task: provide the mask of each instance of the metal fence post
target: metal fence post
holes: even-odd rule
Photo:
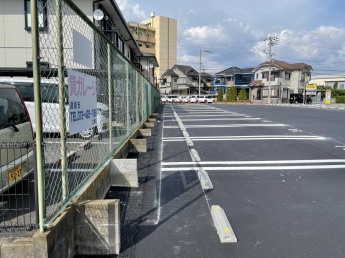
[[[127,111],[127,131],[129,137],[130,134],[130,115],[129,108],[130,110],[129,103],[129,66],[127,61],[126,63],[126,94],[127,102],[126,109],[127,107],[126,113]]]
[[[142,105],[141,109],[142,111],[142,120],[145,119],[144,109],[146,108],[145,105],[145,96],[144,91],[145,87],[143,78],[141,75],[142,94]]]
[[[140,122],[139,115],[139,109],[140,111],[139,106],[139,84],[138,77],[138,73],[136,70],[136,86],[135,84],[136,88],[136,119],[137,125],[135,126],[139,126]]]
[[[109,149],[111,155],[112,153],[113,148],[112,143],[112,85],[111,66],[111,47],[109,43],[107,43],[108,59],[108,91],[109,97],[108,95],[109,103]]]
[[[61,150],[61,163],[62,177],[62,181],[63,201],[68,197],[68,183],[67,170],[66,149],[66,123],[65,116],[66,110],[65,105],[66,101],[65,96],[66,96],[65,92],[64,79],[64,68],[63,45],[63,39],[62,16],[62,10],[61,0],[56,0],[56,6],[57,28],[57,39],[58,61],[58,67],[59,89],[60,125]]]
[[[38,30],[39,26],[38,22],[37,7],[37,0],[31,0],[31,14],[32,42],[32,53],[33,67],[34,89],[35,112],[36,130],[36,148],[37,160],[36,158],[37,166],[38,195],[39,209],[39,221],[40,231],[44,233],[44,214],[45,208],[44,191],[45,187],[44,186],[45,181],[44,160],[43,135],[42,132],[42,115],[41,98],[40,75],[40,66],[39,62],[40,58],[39,35]]]

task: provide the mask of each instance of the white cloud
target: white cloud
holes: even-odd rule
[[[126,20],[128,21],[132,21],[139,22],[148,18],[148,17],[146,14],[141,8],[139,4],[133,4],[127,0],[117,0],[116,2],[118,5]]]
[[[335,63],[343,61],[343,55],[345,55],[345,27],[324,26],[320,26],[315,29],[310,31],[303,31],[283,30],[278,33],[277,36],[280,40],[278,43],[277,47],[273,47],[273,51],[276,52],[276,59],[286,61],[291,63],[296,62],[307,62],[310,61],[312,66],[314,62],[316,67],[322,65],[327,65],[331,66]],[[266,54],[262,51],[268,48],[268,42],[258,42],[252,49],[262,60],[266,58]]]
[[[188,14],[197,14],[197,11],[196,11],[192,9],[188,11]]]

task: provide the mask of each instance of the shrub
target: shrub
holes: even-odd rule
[[[219,101],[223,101],[223,87],[221,86],[218,92],[218,95],[217,100]]]
[[[334,89],[338,89],[338,82],[335,82],[333,88]]]
[[[230,87],[229,92],[229,98],[228,100],[232,102],[235,102],[237,99],[237,90],[235,86],[231,86],[233,87]]]
[[[336,99],[336,103],[345,103],[345,96],[337,96]]]
[[[246,100],[246,91],[243,86],[242,87],[239,94],[239,100]]]

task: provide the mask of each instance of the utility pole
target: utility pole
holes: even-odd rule
[[[202,52],[212,53],[208,50],[200,50],[200,55],[199,70],[199,98],[200,100],[201,85],[201,64],[202,64],[201,60],[202,56]]]
[[[270,34],[269,38],[266,38],[265,41],[269,41],[268,46],[269,44],[269,51],[268,55],[269,61],[269,79],[268,77],[269,83],[269,89],[268,100],[270,104],[271,92],[271,68],[273,60],[274,53],[273,55],[272,50],[272,46],[274,46],[279,40],[279,38],[275,36],[273,38],[271,35],[271,31]]]

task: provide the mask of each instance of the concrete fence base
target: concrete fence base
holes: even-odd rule
[[[125,179],[121,182],[127,182],[127,186],[134,187],[138,186],[137,164],[137,160],[130,160],[125,159],[130,151],[139,152],[146,152],[146,139],[134,139],[138,136],[151,136],[151,130],[142,128],[155,126],[154,122],[143,122],[139,127],[119,149],[114,154],[112,159],[102,166],[99,170],[72,201],[70,205],[56,218],[54,222],[47,227],[44,233],[37,231],[32,238],[0,238],[0,258],[22,257],[29,258],[73,258],[76,254],[85,255],[112,255],[119,254],[120,250],[120,200],[103,200],[111,185],[115,185],[119,184],[120,178]],[[151,115],[155,116],[155,112]]]

